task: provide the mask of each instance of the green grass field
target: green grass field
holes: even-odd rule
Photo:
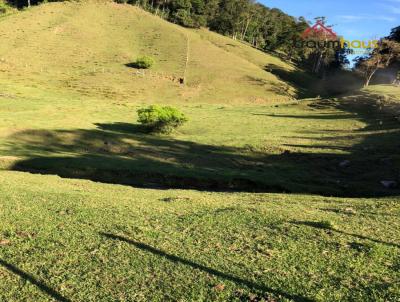
[[[364,301],[400,301],[400,224],[399,187],[384,187],[382,181],[400,182],[399,117],[400,88],[388,85],[375,86],[333,98],[300,98],[314,93],[306,89],[314,81],[309,75],[276,57],[206,30],[188,30],[166,22],[135,7],[103,2],[49,3],[7,16],[0,20],[0,36],[7,42],[0,45],[0,234],[0,301]],[[149,104],[174,105],[187,115],[189,122],[169,136],[147,134],[137,123],[136,110]],[[152,55],[157,61],[152,70],[141,71],[128,66],[140,55]]]
[[[364,197],[395,195],[400,191],[383,187],[381,181],[399,179],[396,167],[400,162],[397,152],[398,145],[392,143],[398,138],[399,124],[391,101],[382,101],[381,110],[377,110],[375,100],[371,92],[335,99],[295,101],[278,105],[178,104],[191,121],[172,136],[152,135],[144,133],[136,121],[136,110],[145,104],[59,95],[21,90],[21,94],[15,97],[3,96],[0,106],[0,164],[5,169],[58,175],[70,178],[82,178],[105,182],[155,188],[189,188],[205,190],[310,193],[331,196]],[[349,167],[339,167],[343,161],[351,161]]]
[[[2,199],[0,217],[1,236],[0,259],[0,300],[5,301],[141,301],[241,301],[267,299],[285,301],[396,301],[399,296],[399,242],[398,238],[400,207],[397,199],[354,199],[314,197],[308,195],[225,193],[209,193],[186,190],[149,190],[102,184],[79,180],[67,180],[52,176],[37,176],[24,173],[0,172],[0,187]]]

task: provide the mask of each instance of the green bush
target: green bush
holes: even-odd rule
[[[147,69],[152,67],[155,64],[154,59],[148,56],[141,56],[143,57],[138,57],[135,63],[134,62],[135,67],[143,69]]]
[[[165,106],[163,107],[155,105],[151,105],[151,106],[137,110],[138,116],[138,121],[152,132],[169,133],[189,120],[185,117],[185,115],[179,111],[179,110],[169,106]]]
[[[205,26],[207,22],[205,17],[201,15],[192,14],[185,9],[178,9],[173,15],[173,22],[174,22],[185,27],[192,28],[200,28],[201,26]]]

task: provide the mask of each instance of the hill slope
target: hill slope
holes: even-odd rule
[[[287,71],[295,68],[274,57],[263,53],[243,44],[205,30],[193,31],[174,25],[133,6],[116,4],[112,2],[96,2],[88,1],[83,3],[50,3],[4,18],[0,23],[0,38],[8,43],[0,44],[0,82],[4,86],[11,81],[14,85],[35,86],[60,91],[71,91],[91,96],[118,99],[165,102],[184,100],[223,103],[248,102],[277,102],[289,99],[295,95],[295,89],[264,69],[266,66],[273,65]],[[150,71],[142,72],[128,66],[138,55],[152,55],[158,64]],[[186,75],[186,85],[181,85],[178,81]]]

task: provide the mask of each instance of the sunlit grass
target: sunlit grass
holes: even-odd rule
[[[398,181],[400,160],[397,144],[400,124],[392,103],[399,95],[399,88],[392,86],[374,86],[344,98],[295,100],[296,89],[290,79],[310,80],[301,71],[277,58],[206,30],[187,30],[166,22],[135,7],[89,1],[84,3],[52,3],[29,9],[0,21],[0,35],[6,43],[0,44],[0,243],[0,301],[397,301],[400,294],[399,279],[400,217],[399,188],[383,188],[381,180]],[[136,109],[149,104],[172,104],[184,113],[190,121],[170,135],[150,135],[142,131],[137,122]],[[150,70],[140,71],[128,66],[141,54],[155,57],[155,64]],[[271,65],[278,69],[281,79],[268,72]],[[184,70],[189,53],[188,70]]]
[[[394,199],[348,199],[312,197],[308,195],[205,193],[187,190],[147,190],[75,180],[66,180],[51,176],[38,176],[13,172],[0,172],[0,191],[2,198],[0,216],[0,298],[5,301],[24,300],[49,301],[60,296],[73,301],[94,300],[149,301],[182,300],[215,301],[259,299],[271,297],[279,301],[395,301],[400,293],[396,281],[399,277],[399,203]],[[37,281],[34,285],[21,271]]]

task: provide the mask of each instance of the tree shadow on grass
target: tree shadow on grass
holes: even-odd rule
[[[273,93],[277,95],[293,98],[293,95],[289,92],[290,88],[287,84],[280,82],[272,82],[265,79],[252,76],[247,76],[246,78],[253,84],[260,86],[265,87],[266,90]]]
[[[30,274],[27,273],[23,271],[17,267],[1,259],[0,260],[0,265],[7,269],[7,270],[11,272],[34,285],[38,288],[43,292],[53,298],[54,300],[62,302],[69,302],[72,301],[63,296],[55,290],[48,286],[44,283],[40,281],[36,278]]]
[[[135,124],[118,122],[116,123],[109,124],[101,123],[96,123],[95,125],[100,129],[106,131],[110,131],[118,133],[134,134],[135,133],[149,133],[149,132],[148,128],[144,126],[139,124]]]
[[[146,244],[127,238],[117,235],[106,233],[101,233],[99,234],[109,239],[121,241],[132,245],[137,248],[150,253],[164,258],[174,263],[181,264],[188,266],[194,269],[200,270],[207,273],[226,280],[230,281],[239,285],[267,293],[271,293],[275,295],[281,296],[294,301],[300,301],[309,302],[314,301],[306,297],[294,294],[290,294],[261,285],[255,283],[217,270],[184,258],[174,255],[168,253],[158,249]]]
[[[268,64],[265,68],[266,71],[271,73],[284,82],[289,83],[296,88],[297,92],[297,97],[300,99],[315,97],[319,94],[319,90],[316,89],[319,88],[319,79],[299,69],[291,70],[287,70],[277,65],[273,64]]]
[[[310,116],[312,115],[294,115],[274,114],[253,113],[253,115],[262,115],[271,117],[282,118],[304,119],[321,120],[338,120],[353,119],[357,117],[356,115],[346,114],[317,114]]]
[[[266,71],[273,74],[284,82],[289,83],[297,89],[299,99],[316,97],[320,95],[326,97],[338,96],[348,92],[362,89],[363,85],[363,81],[353,73],[345,70],[332,72],[329,72],[322,78],[316,75],[301,69],[293,69],[291,70],[285,69],[280,66],[273,64],[268,64],[265,68]]]
[[[319,229],[328,230],[331,232],[333,232],[345,235],[354,237],[359,239],[366,240],[385,245],[389,246],[394,247],[400,248],[400,245],[395,243],[389,242],[384,241],[357,234],[345,232],[337,229],[326,225],[322,222],[314,221],[294,221],[290,223],[292,223],[296,225],[300,225],[307,226]]]
[[[351,211],[347,211],[342,209],[330,208],[319,208],[319,210],[326,212],[334,213],[337,214],[342,215],[353,216],[357,214]],[[362,213],[364,215],[376,216],[395,217],[400,217],[400,214],[387,213],[379,212],[372,212],[363,210]]]
[[[380,112],[375,103],[363,104],[362,99],[354,104],[347,100],[336,102],[329,100],[322,100],[311,104],[310,116],[284,116],[287,118],[346,119],[353,116],[366,124],[364,129],[351,132],[352,137],[358,135],[363,139],[358,139],[356,144],[347,144],[336,146],[332,143],[338,140],[339,136],[333,136],[330,129],[302,132],[301,139],[307,134],[319,144],[305,145],[296,144],[295,148],[300,148],[307,151],[296,152],[280,149],[276,153],[270,154],[252,149],[210,145],[174,139],[170,137],[147,134],[141,126],[127,123],[96,124],[97,128],[64,130],[30,130],[14,133],[3,146],[3,153],[22,159],[13,163],[12,170],[44,174],[53,174],[68,178],[80,178],[109,183],[129,185],[140,187],[163,189],[175,188],[214,191],[279,192],[315,194],[331,196],[358,197],[395,196],[400,195],[400,188],[386,188],[381,184],[381,180],[397,180],[400,160],[398,153],[400,133],[400,124],[392,115]],[[338,108],[347,114],[320,114],[313,108]],[[344,160],[350,163],[344,167],[340,165]],[[339,150],[343,153],[336,153],[331,150]],[[384,120],[383,126],[378,122]]]
[[[150,135],[143,133],[143,129],[139,126],[121,123],[114,124],[97,124],[98,129],[58,130],[54,131],[34,130],[20,132],[12,138],[20,143],[10,143],[10,150],[16,155],[29,158],[15,163],[11,169],[35,173],[52,174],[70,178],[84,178],[104,182],[130,185],[153,188],[174,188],[225,191],[259,191],[270,190],[276,192],[286,190],[277,184],[271,183],[267,184],[260,181],[262,170],[256,168],[262,163],[257,161],[260,157],[241,154],[239,149],[198,144],[193,142],[175,140],[164,136]]]

